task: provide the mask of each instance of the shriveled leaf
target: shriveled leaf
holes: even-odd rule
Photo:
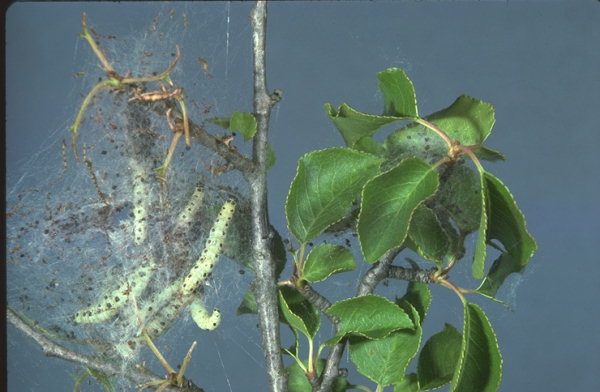
[[[433,211],[425,205],[421,204],[414,211],[409,228],[408,239],[411,241],[406,243],[411,249],[419,254],[424,258],[434,262],[441,266],[444,257],[448,252],[450,244],[448,236]]]
[[[298,291],[283,286],[279,291],[280,307],[284,317],[290,326],[300,331],[309,338],[313,338],[320,326],[320,319],[319,312],[314,305],[313,305],[296,292]]]
[[[386,116],[393,116],[416,117],[418,116],[417,102],[414,87],[411,81],[402,69],[396,68],[389,68],[377,74],[379,81],[379,87],[382,93],[384,100],[384,109],[383,114]]]
[[[439,184],[437,171],[421,160],[416,158],[408,158],[390,170],[375,177],[364,186],[357,228],[361,248],[366,261],[370,263],[374,262],[389,250],[402,244],[407,234],[411,217],[415,208],[423,201],[435,193]]]
[[[352,108],[344,102],[336,111],[328,102],[324,106],[329,116],[340,133],[348,147],[354,147],[358,140],[367,136],[372,136],[378,130],[386,125],[399,120],[399,117],[381,116],[373,115],[360,112]]]
[[[463,335],[460,358],[452,380],[451,392],[496,392],[500,385],[502,369],[502,360],[495,334],[487,317],[480,307],[472,303],[467,303],[465,306]]]
[[[286,202],[286,216],[289,230],[299,242],[305,243],[316,237],[328,227],[343,218],[350,211],[352,202],[357,198],[364,183],[377,173],[382,159],[372,155],[345,148],[331,148],[306,154],[299,161],[296,175],[291,185]]]
[[[407,314],[398,306],[390,301],[386,298],[376,295],[371,294],[364,296],[356,297],[340,301],[333,304],[325,313],[335,316],[339,319],[338,331],[335,337],[325,343],[329,345],[334,345],[347,335],[355,335],[371,339],[380,339],[399,329],[414,328],[413,323]]]
[[[430,337],[423,347],[418,360],[418,381],[422,389],[426,390],[439,388],[451,381],[460,357],[462,342],[462,334],[449,324],[445,324],[444,330]]]
[[[342,246],[330,244],[320,244],[313,248],[306,259],[300,278],[312,283],[322,281],[326,279],[333,274],[352,270],[356,268],[356,264],[352,252]]]
[[[409,363],[416,354],[420,345],[422,333],[418,312],[412,306],[408,305],[411,310],[412,316],[415,320],[416,329],[396,331],[381,339],[377,340],[371,340],[359,337],[354,337],[350,338],[350,346],[349,350],[352,362],[356,365],[358,371],[365,376],[382,386],[393,384],[400,382],[404,379],[406,369]]]

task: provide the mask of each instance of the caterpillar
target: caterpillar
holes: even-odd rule
[[[149,320],[145,323],[145,327],[149,335],[153,338],[160,336],[178,317],[179,315],[194,298],[191,296],[184,296],[178,295],[171,299],[169,303],[161,309]]]
[[[189,304],[193,300],[193,296],[189,296],[185,297],[180,295],[176,295],[172,298],[167,298],[170,302],[161,308],[146,321],[142,318],[147,334],[153,339],[161,335],[177,319],[179,315]],[[136,335],[123,342],[116,345],[116,349],[122,357],[128,357],[134,351],[141,348],[146,344],[140,330]],[[156,303],[156,301],[151,302]]]
[[[198,211],[202,204],[204,193],[203,189],[197,185],[189,201],[185,207],[178,216],[176,223],[176,230],[184,230],[188,228],[192,224],[194,216]]]
[[[200,283],[210,275],[219,256],[226,236],[229,223],[235,211],[236,202],[232,199],[228,199],[223,205],[210,231],[203,250],[198,260],[184,280],[181,289],[181,293],[185,296],[192,295]]]
[[[138,297],[146,287],[153,273],[154,263],[147,263],[134,271],[130,276],[130,278],[121,283],[118,288],[105,295],[101,301],[96,304],[81,310],[73,315],[73,320],[77,323],[81,324],[90,323],[98,323],[108,320],[116,315],[125,304],[130,296]]]
[[[139,312],[140,316],[142,320],[149,320],[156,316],[162,308],[166,306],[167,303],[173,299],[179,290],[182,282],[180,279],[176,281],[164,289],[157,292],[151,299],[144,301],[140,301]]]
[[[213,309],[213,313],[209,315],[209,314],[203,302],[200,298],[195,298],[190,305],[190,310],[193,320],[195,321],[199,328],[206,330],[212,330],[216,329],[219,325],[221,320],[221,315],[218,309]]]
[[[144,170],[132,159],[131,164],[133,174],[133,199],[134,209],[133,213],[134,241],[135,245],[141,245],[145,240],[147,236],[149,199],[149,190],[147,185],[144,181]]]

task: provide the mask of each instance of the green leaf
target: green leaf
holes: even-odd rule
[[[484,277],[485,267],[485,261],[487,252],[486,239],[488,223],[488,211],[489,207],[487,185],[485,180],[484,171],[480,175],[481,212],[480,219],[479,230],[475,248],[472,266],[472,275],[477,279],[481,279]]]
[[[435,193],[439,184],[437,172],[431,166],[417,158],[408,158],[390,170],[372,179],[364,186],[357,228],[362,251],[366,261],[373,263],[391,249],[401,245],[404,241],[407,234],[411,217],[415,208],[423,201]]]
[[[362,138],[367,136],[371,136],[378,130],[384,126],[400,119],[397,117],[390,117],[373,115],[360,112],[352,108],[344,102],[337,111],[333,108],[331,104],[327,103],[323,106],[336,127],[339,131],[348,147],[354,147],[357,142]]]
[[[319,312],[314,305],[313,305],[301,296],[296,290],[282,286],[279,291],[280,306],[285,320],[294,328],[302,332],[307,338],[312,339],[318,330],[320,325],[320,319]]]
[[[343,218],[350,211],[352,202],[356,200],[365,182],[374,176],[378,172],[382,159],[372,155],[345,148],[331,148],[323,150],[310,152],[302,157],[299,161],[296,175],[290,187],[286,203],[286,216],[289,230],[299,242],[305,243],[316,237],[328,227]]]
[[[322,281],[326,279],[333,274],[356,269],[356,265],[353,253],[343,246],[328,244],[320,244],[313,248],[309,254],[304,264],[300,278],[312,283]]]
[[[416,97],[413,85],[411,81],[402,69],[396,68],[389,68],[377,74],[379,81],[379,87],[382,93],[384,100],[384,116],[390,116],[418,117]]]
[[[255,117],[251,113],[241,112],[236,111],[232,114],[229,126],[229,129],[233,132],[238,131],[244,136],[244,140],[247,141],[253,138],[256,132],[257,128],[257,123]]]
[[[426,390],[439,388],[451,381],[460,357],[462,342],[462,335],[451,324],[445,324],[444,330],[430,337],[425,344],[418,359],[418,381],[422,389]]]
[[[271,254],[275,263],[275,277],[278,279],[285,266],[287,259],[287,251],[284,244],[282,239],[278,231],[271,225],[270,228],[272,233],[274,233],[271,242]]]
[[[409,363],[416,354],[419,348],[422,334],[418,312],[412,306],[408,305],[411,309],[412,316],[415,320],[417,327],[413,330],[406,330],[396,331],[381,339],[377,340],[370,340],[358,337],[351,337],[349,348],[352,362],[356,365],[358,371],[381,386],[385,386],[400,382],[404,379],[406,369]]]
[[[256,300],[252,289],[249,289],[244,296],[241,303],[236,311],[236,315],[249,314],[258,314]]]
[[[394,165],[404,159],[411,157],[417,157],[431,164],[438,161],[448,153],[448,147],[442,138],[429,129],[417,123],[412,123],[397,130],[389,135],[385,140],[383,144],[386,158]]]
[[[505,161],[506,159],[505,155],[498,151],[492,149],[485,146],[482,146],[474,151],[476,156],[481,160],[485,160],[493,162],[498,161]]]
[[[267,149],[266,154],[266,167],[268,171],[271,167],[273,167],[276,162],[276,155],[274,150],[270,143],[267,143],[266,148]]]
[[[405,376],[401,381],[395,384],[394,388],[394,392],[416,392],[420,391],[420,389],[416,373],[410,373]]]
[[[496,177],[490,173],[484,172],[489,202],[489,219],[487,231],[487,242],[495,239],[501,242],[504,248],[504,252],[494,263],[487,276],[478,289],[482,294],[493,296],[509,274],[521,272],[537,249],[537,244],[535,240],[527,230],[525,219],[508,188]]]
[[[288,392],[312,392],[312,388],[303,370],[296,361],[293,364],[286,368],[288,375]],[[336,377],[332,388],[332,392],[343,392],[347,390],[351,390],[352,388],[345,377]],[[316,362],[317,372],[320,376],[324,368],[326,360],[321,359]],[[307,361],[303,361],[304,367],[308,367]]]
[[[359,139],[351,148],[364,152],[372,154],[378,156],[383,156],[385,151],[382,145],[374,140],[371,136],[366,136]]]
[[[464,95],[462,95],[449,107],[426,117],[427,120],[435,124],[443,130],[454,140],[458,140],[461,144],[466,145],[482,144],[489,135],[495,122],[495,111],[493,106],[486,102]]]
[[[229,129],[230,125],[230,117],[214,117],[206,119],[206,121],[212,123],[221,127],[225,129]]]
[[[409,303],[413,307],[417,310],[421,323],[423,322],[426,316],[430,306],[432,298],[431,293],[429,287],[426,283],[416,282],[409,282],[405,295],[400,299]]]
[[[335,337],[325,343],[329,345],[333,345],[337,343],[344,337],[349,334],[356,335],[370,339],[380,339],[399,329],[414,328],[414,324],[409,317],[400,307],[383,297],[371,294],[364,296],[356,297],[340,301],[333,304],[326,312],[329,315],[337,317],[339,320],[338,331]]]
[[[490,243],[494,239],[500,240],[504,248],[503,252],[509,255],[500,257],[495,263],[495,268],[490,271],[489,278],[480,285],[480,292],[485,295],[493,296],[508,275],[512,273],[519,272],[524,268],[537,249],[537,243],[526,228],[526,224],[523,214],[518,207],[512,195],[508,189],[499,179],[489,172],[483,171],[481,175],[481,186],[483,190],[481,226],[477,242],[473,264],[473,276],[479,279],[483,278],[486,249],[486,243]],[[505,265],[499,265],[503,260]]]
[[[458,228],[466,234],[474,232],[480,228],[482,201],[480,175],[472,169],[461,164],[457,164],[448,169],[442,176],[444,178],[436,195],[435,200],[445,213],[449,214],[452,219]]]
[[[480,307],[472,303],[465,303],[464,326],[460,358],[452,380],[451,392],[494,392],[498,390],[501,378],[502,359],[495,334],[487,317]]]
[[[439,265],[441,265],[444,257],[448,252],[450,244],[448,236],[436,216],[433,210],[422,204],[416,208],[412,217],[409,229],[407,245],[413,250],[426,259],[434,262]]]

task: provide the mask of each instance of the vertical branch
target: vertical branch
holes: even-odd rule
[[[270,96],[267,91],[266,81],[265,60],[266,8],[266,1],[257,1],[252,10],[251,15],[253,50],[254,110],[257,123],[257,132],[254,138],[253,151],[254,170],[248,175],[251,191],[253,242],[253,256],[255,265],[256,279],[254,291],[258,308],[259,325],[261,330],[268,377],[271,391],[276,392],[285,391],[287,386],[286,375],[281,355],[279,330],[278,303],[275,281],[274,261],[271,252],[272,234],[269,225],[267,210],[266,175],[266,160],[268,128],[271,108],[277,101],[277,95]]]

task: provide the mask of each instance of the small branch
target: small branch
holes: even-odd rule
[[[200,144],[221,156],[231,167],[245,174],[252,172],[255,166],[252,160],[247,158],[238,152],[231,149],[221,140],[207,132],[202,126],[195,123],[189,118],[189,124],[190,136],[194,138]],[[155,112],[160,115],[166,115],[167,111],[171,108],[171,119],[176,123],[183,123],[184,119],[179,107],[171,102],[161,101],[140,101],[135,104],[147,105]]]
[[[337,325],[339,322],[338,318],[330,315],[325,312],[331,306],[331,302],[324,297],[307,284],[302,288],[297,288],[298,292],[325,315],[327,316],[334,325]]]
[[[380,281],[388,277],[388,272],[393,261],[396,257],[405,247],[399,247],[388,251],[379,261],[373,265],[373,267],[366,273],[361,282],[357,291],[357,296],[361,296],[369,294],[373,292]]]
[[[363,296],[372,293],[379,282],[387,277],[390,266],[395,258],[404,248],[398,247],[387,252],[365,275],[361,281],[357,290],[357,296]],[[339,366],[345,345],[344,339],[330,350],[326,364],[321,377],[321,384],[317,392],[327,392],[331,390],[334,382],[339,373]]]
[[[72,362],[101,372],[109,376],[117,375],[128,379],[139,385],[152,381],[160,381],[164,379],[147,370],[128,368],[124,372],[120,367],[107,362],[102,362],[87,356],[70,350],[52,341],[29,325],[18,315],[11,309],[7,307],[7,321],[37,343],[41,348],[43,353],[47,356],[54,357]],[[171,386],[166,389],[170,391],[204,392],[202,389],[190,383],[182,388]]]
[[[432,276],[437,270],[437,268],[426,269],[407,268],[399,266],[390,266],[387,277],[395,279],[413,282],[433,283]]]
[[[277,102],[267,93],[265,61],[266,19],[267,18],[266,1],[256,1],[250,15],[252,30],[254,96],[254,112],[257,122],[257,132],[254,137],[253,150],[254,171],[246,174],[251,190],[251,217],[253,237],[253,247],[252,252],[255,264],[256,282],[254,291],[258,309],[258,315],[266,364],[266,368],[271,392],[283,392],[287,390],[287,378],[281,354],[278,311],[278,300],[275,281],[275,265],[271,252],[272,233],[269,224],[267,206],[266,180],[267,172],[266,163],[268,130],[271,108]]]
[[[94,39],[89,32],[87,25],[87,16],[85,12],[82,16],[82,32],[81,36],[86,39],[94,52],[100,61],[105,72],[109,73],[113,73],[115,72],[111,65],[106,58],[100,49],[97,45]]]

